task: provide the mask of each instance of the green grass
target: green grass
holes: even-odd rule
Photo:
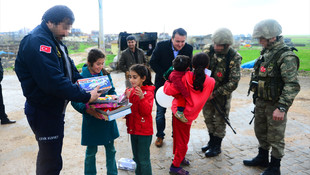
[[[108,54],[110,55],[106,55],[105,65],[108,66],[112,61],[113,63],[113,60],[116,55],[112,54]]]
[[[193,55],[195,55],[195,54],[203,51],[200,50],[193,50]]]
[[[308,47],[308,43],[305,47],[296,47],[298,50],[298,52],[295,52],[296,54],[300,59],[300,66],[299,70],[310,71],[310,42]],[[240,47],[240,48],[238,51],[242,57],[242,64],[253,60],[258,58],[260,55],[260,53],[261,47],[257,47],[249,48]],[[194,54],[198,52],[200,52],[200,50],[194,50],[193,53]],[[303,39],[301,43],[305,43],[303,40],[305,39]],[[295,43],[294,40],[293,43]],[[309,38],[310,40],[310,37]]]
[[[79,46],[70,46],[69,44],[68,49],[69,54],[73,54],[78,53],[85,52],[85,51],[87,48],[95,46],[94,44],[84,43],[80,43]]]
[[[82,66],[83,67],[85,63],[81,63],[77,65],[76,64],[76,68],[79,70],[82,70]]]
[[[310,71],[310,47],[297,47],[298,51],[299,52],[295,52],[296,54],[300,59],[300,66],[299,70],[301,70]]]
[[[306,44],[306,47],[310,47],[310,35],[286,35],[283,37],[287,38],[291,38],[291,41],[295,44]]]
[[[242,57],[242,64],[253,60],[258,58],[260,55],[260,49],[258,48],[242,48],[238,51],[239,53]]]

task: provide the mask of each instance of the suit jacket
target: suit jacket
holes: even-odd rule
[[[160,87],[164,85],[165,81],[164,77],[163,79],[163,74],[172,66],[172,62],[174,58],[174,56],[172,48],[172,43],[171,39],[169,40],[162,41],[158,43],[157,44],[154,50],[151,58],[150,63],[151,68],[155,71],[156,74],[155,79],[155,84],[156,90]],[[186,43],[183,48],[179,51],[178,55],[184,55],[188,56],[192,58],[193,47],[190,45]]]

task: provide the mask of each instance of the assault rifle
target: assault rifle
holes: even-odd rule
[[[253,114],[253,116],[249,123],[250,126],[253,121],[255,117],[255,107],[253,111],[251,111]]]
[[[231,125],[227,116],[226,117],[226,113],[223,112],[218,105],[218,104],[214,98],[209,101],[212,103],[212,104],[220,114],[223,118],[228,126],[231,128],[234,133],[235,135],[236,133],[236,132]]]

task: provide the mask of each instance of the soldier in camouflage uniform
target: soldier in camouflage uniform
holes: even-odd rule
[[[213,93],[211,95],[203,108],[203,113],[208,130],[210,138],[209,143],[201,148],[206,157],[212,157],[216,156],[221,153],[221,143],[226,133],[226,124],[224,119],[209,100],[214,99],[217,104],[226,115],[228,117],[230,109],[230,105],[231,101],[232,93],[237,87],[240,79],[240,66],[242,58],[231,46],[233,43],[233,36],[230,30],[225,28],[219,28],[212,36],[212,40],[214,44],[207,46],[204,51],[209,55],[210,59],[210,64],[209,68],[212,72],[211,75],[215,80],[216,82]]]
[[[300,90],[300,86],[297,78],[299,65],[299,59],[290,48],[284,44],[282,35],[281,37],[282,29],[280,25],[277,21],[269,19],[260,22],[254,27],[253,38],[259,39],[259,43],[263,46],[260,57],[257,60],[254,66],[254,73],[252,74],[250,86],[251,90],[254,91],[253,98],[255,105],[255,115],[254,130],[259,143],[259,152],[257,156],[251,160],[244,160],[243,163],[247,166],[263,166],[268,167],[261,175],[276,175],[280,174],[280,163],[281,159],[284,155],[284,145],[285,147],[284,137],[287,119],[287,113],[289,108],[292,104],[294,99]],[[270,147],[271,149],[271,160],[269,164],[268,156]]]

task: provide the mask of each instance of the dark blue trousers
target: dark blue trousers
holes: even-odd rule
[[[36,175],[59,175],[62,168],[62,159],[61,154],[63,142],[64,132],[64,114],[55,114],[55,110],[48,108],[44,108],[44,109],[32,106],[26,100],[25,107],[25,113],[27,117],[28,122],[35,136],[38,143],[39,149],[37,157],[36,170]]]
[[[166,108],[165,108],[161,106],[156,102],[157,107],[156,112],[156,125],[157,131],[156,136],[164,139],[165,134],[164,132],[166,125],[165,112],[166,114]]]

